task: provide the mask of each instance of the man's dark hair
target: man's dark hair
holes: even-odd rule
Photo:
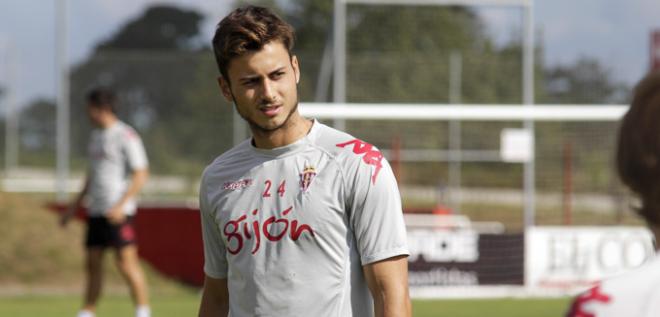
[[[101,108],[104,107],[108,107],[115,114],[116,100],[116,96],[114,92],[107,88],[98,87],[100,88],[95,88],[89,91],[86,98],[88,106]]]
[[[639,196],[641,203],[637,211],[649,224],[660,226],[660,125],[657,120],[660,116],[660,71],[648,75],[638,83],[634,91],[634,96],[630,108],[622,120],[619,134],[617,156],[617,170],[621,179],[633,192]]]
[[[213,40],[213,45],[215,56],[221,75],[229,82],[227,74],[227,69],[230,62],[233,58],[241,56],[249,52],[259,51],[264,45],[274,41],[280,41],[287,50],[290,57],[294,44],[294,38],[295,36],[293,27],[283,20],[270,10],[266,8],[255,6],[246,6],[235,10],[219,22]]]

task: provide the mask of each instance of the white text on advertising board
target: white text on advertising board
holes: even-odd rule
[[[420,255],[428,262],[474,262],[478,260],[479,256],[478,246],[479,236],[475,231],[469,230],[460,230],[456,231],[442,230],[410,230],[408,233],[408,241],[410,252],[409,261],[414,263]]]

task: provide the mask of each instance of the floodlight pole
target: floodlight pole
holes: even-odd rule
[[[448,173],[449,197],[449,205],[455,213],[461,214],[461,170],[462,160],[461,121],[452,119],[449,123],[449,150],[450,156]],[[460,52],[455,51],[450,54],[449,63],[450,74],[449,87],[449,100],[450,104],[459,105],[462,101],[462,56]]]
[[[533,8],[533,0],[334,0],[334,53],[335,61],[334,65],[333,98],[334,103],[344,103],[346,98],[346,5],[350,3],[372,5],[431,5],[448,6],[452,5],[465,6],[505,6],[522,7],[524,12],[523,67],[522,73],[523,103],[524,107],[533,107],[534,103],[534,35],[533,27],[534,23]],[[534,137],[532,139],[532,158],[524,166],[524,224],[526,228],[534,225],[535,219],[535,172]],[[534,120],[525,120],[524,127],[534,136]],[[343,120],[335,119],[335,127],[343,127]]]
[[[528,0],[524,8],[524,30],[523,75],[523,102],[525,107],[533,107],[535,102],[534,93],[534,27],[533,0]],[[528,130],[531,135],[531,151],[532,157],[525,163],[524,168],[524,222],[525,228],[529,228],[535,225],[535,165],[536,160],[535,141],[535,122],[532,120],[526,120],[523,127]]]
[[[18,165],[19,149],[19,111],[15,101],[16,79],[17,74],[16,69],[16,56],[11,44],[9,41],[5,41],[3,45],[5,49],[5,60],[6,82],[8,87],[12,86],[6,90],[5,101],[5,159],[5,177],[10,176]]]
[[[69,121],[70,117],[69,76],[67,59],[68,55],[68,28],[67,24],[68,16],[68,0],[58,0],[56,4],[56,24],[55,28],[56,34],[56,60],[57,70],[56,81],[58,89],[57,102],[57,147],[56,154],[57,158],[56,187],[56,200],[62,203],[68,199],[68,182],[70,170],[69,162],[70,158],[70,146],[69,142],[70,138]]]
[[[333,37],[334,41],[333,45],[334,55],[333,88],[333,102],[336,104],[341,104],[346,102],[346,53],[347,49],[346,40],[346,8],[347,0],[334,0],[334,10]],[[345,130],[345,121],[342,119],[335,119],[333,122],[336,129]]]

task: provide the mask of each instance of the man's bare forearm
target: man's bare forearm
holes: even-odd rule
[[[131,180],[129,185],[126,191],[117,204],[118,205],[122,205],[129,201],[132,198],[138,195],[141,190],[146,182],[148,178],[149,173],[147,169],[140,169],[142,170],[137,170],[132,173]]]
[[[87,194],[89,189],[89,184],[90,182],[89,175],[86,175],[84,180],[82,189],[79,192],[76,197],[71,204],[66,212],[71,214],[75,213],[76,209],[81,205],[84,198]]]
[[[229,312],[229,297],[226,279],[217,279],[206,276],[205,279],[203,292],[198,317],[208,317],[227,316]]]
[[[407,317],[411,316],[411,307],[408,290],[407,267],[407,256],[399,256],[368,265],[363,268],[368,285],[374,300],[374,310],[377,317]]]
[[[374,300],[375,310],[377,317],[389,317],[400,316],[404,317],[411,316],[411,310],[407,284],[405,287],[391,288],[383,288],[381,294],[380,300]]]

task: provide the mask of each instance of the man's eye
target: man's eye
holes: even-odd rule
[[[246,86],[253,86],[258,83],[258,79],[249,79],[251,80],[247,80],[243,82],[243,85]]]

